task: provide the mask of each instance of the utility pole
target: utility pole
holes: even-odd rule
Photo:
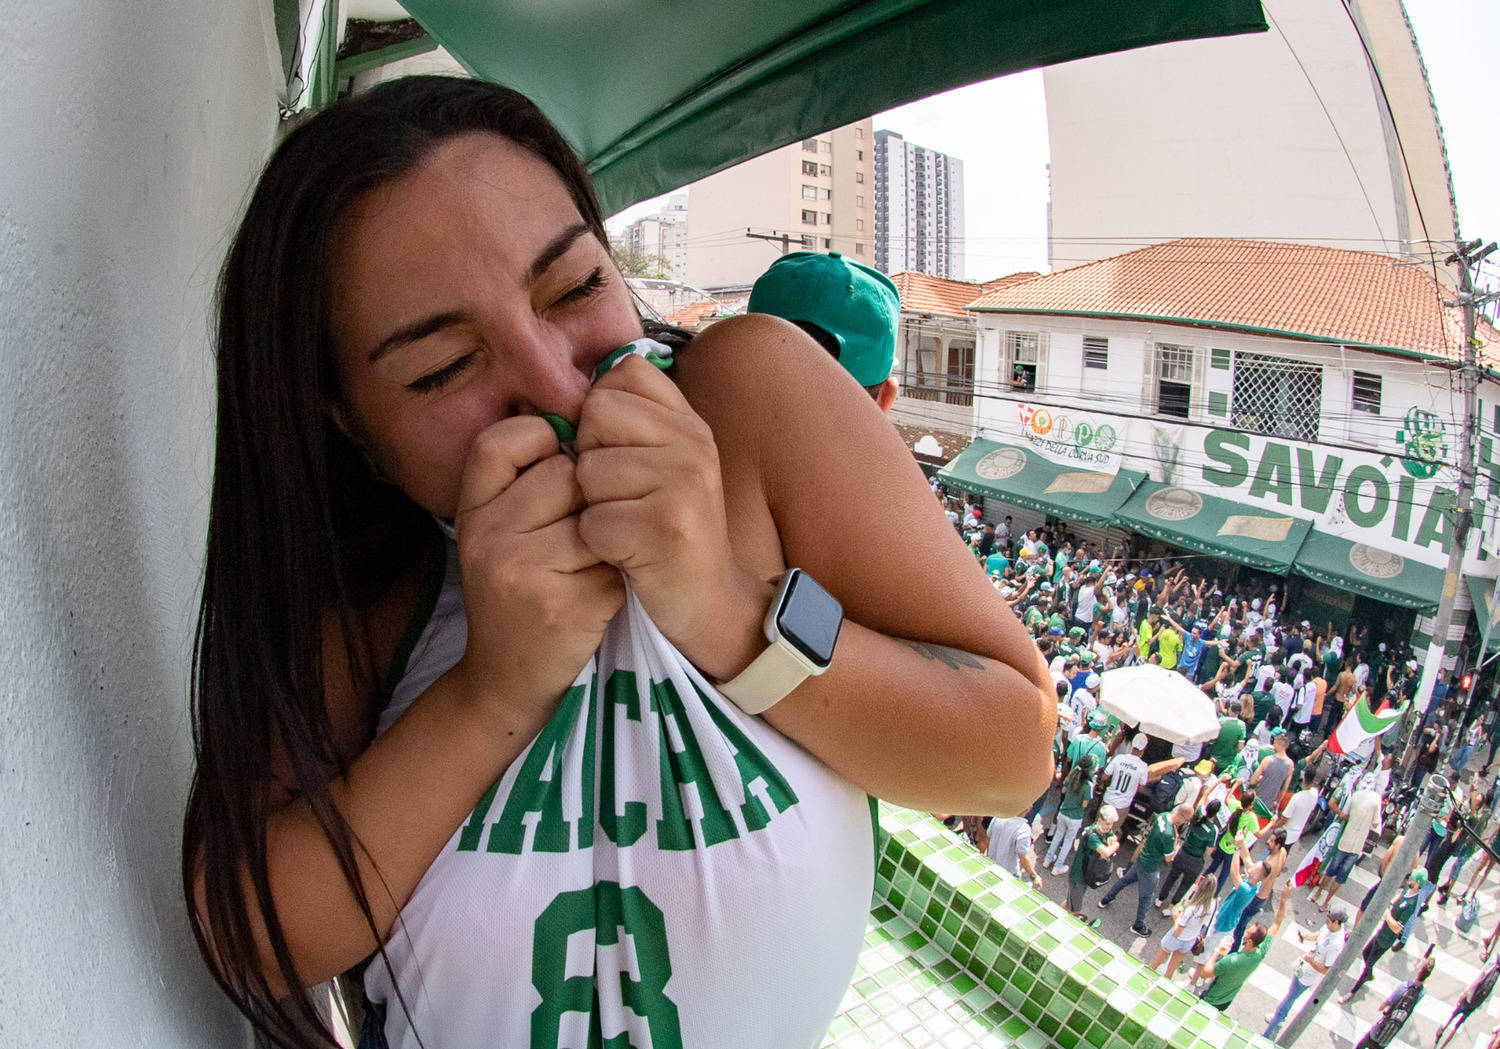
[[[1380,882],[1360,921],[1349,931],[1343,948],[1334,962],[1312,990],[1306,1003],[1275,1040],[1277,1045],[1290,1048],[1310,1025],[1325,1001],[1335,993],[1339,980],[1384,920],[1388,908],[1408,876],[1408,869],[1418,856],[1425,835],[1422,829],[1435,815],[1450,785],[1445,777],[1435,774],[1427,777],[1420,803],[1405,829],[1402,845]]]
[[[781,243],[781,252],[783,256],[789,254],[791,242],[795,241],[801,247],[803,243],[801,237],[795,235],[773,231],[769,234],[752,232],[748,227],[744,235],[748,238]]]
[[[1478,427],[1477,389],[1480,370],[1476,352],[1476,307],[1494,297],[1475,293],[1472,272],[1482,260],[1497,249],[1493,242],[1482,248],[1480,239],[1459,244],[1456,251],[1445,260],[1446,264],[1457,263],[1461,294],[1456,302],[1444,302],[1445,306],[1459,305],[1463,308],[1464,326],[1460,377],[1464,403],[1461,445],[1459,486],[1451,523],[1449,557],[1439,606],[1435,617],[1432,635],[1413,707],[1418,718],[1425,714],[1437,675],[1440,671],[1453,618],[1455,600],[1460,584],[1464,557],[1472,522],[1472,501],[1475,478],[1475,456]],[[1403,768],[1415,731],[1407,735],[1407,752],[1402,757]]]

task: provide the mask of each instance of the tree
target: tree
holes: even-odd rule
[[[612,245],[611,250],[612,257],[624,277],[671,279],[671,265],[663,255],[649,255],[641,252],[630,250],[621,245]]]

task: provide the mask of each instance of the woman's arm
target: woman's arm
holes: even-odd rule
[[[1020,812],[1045,788],[1052,770],[1050,744],[1057,719],[1048,676],[1033,642],[932,505],[927,483],[891,423],[828,354],[795,328],[772,317],[753,315],[720,323],[681,356],[677,378],[683,393],[712,430],[720,459],[730,539],[737,559],[755,576],[769,580],[787,566],[802,567],[842,602],[846,618],[833,665],[824,676],[809,679],[766,714],[767,720],[870,793],[926,810]],[[769,584],[762,600],[745,608],[744,645],[730,672],[737,672],[764,644],[759,624],[770,598]]]

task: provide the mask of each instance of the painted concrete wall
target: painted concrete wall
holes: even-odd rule
[[[219,1047],[245,1044],[244,1027],[207,975],[188,934],[178,880],[179,828],[191,763],[186,697],[191,622],[198,590],[210,461],[212,368],[207,336],[208,302],[231,224],[275,131],[275,90],[263,12],[255,0],[194,4],[18,0],[8,5],[0,47],[0,134],[7,158],[0,171],[0,522],[0,880],[0,1043],[8,1046]]]
[[[1378,63],[1390,93],[1429,233],[1424,234],[1371,70],[1343,0],[1267,0],[1265,7],[1277,26],[1263,34],[1169,44],[1063,64],[1044,71],[1051,160],[1050,257],[1054,270],[1178,236],[1224,236],[1307,241],[1338,247],[1402,254],[1420,250],[1425,235],[1451,243],[1455,220],[1441,138],[1420,64],[1397,0],[1367,0],[1351,5],[1370,28]]]

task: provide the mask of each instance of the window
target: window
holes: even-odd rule
[[[935,401],[939,399],[940,393],[934,388],[939,385],[937,374],[937,354],[934,339],[919,336],[908,338],[904,355],[904,373],[901,379],[902,394],[913,399]]]
[[[814,138],[812,139],[807,139],[802,141],[802,150],[810,152],[818,152],[818,141]]]
[[[831,189],[825,189],[827,188],[821,190],[821,199],[827,200],[831,199]]]
[[[831,176],[831,166],[826,164],[820,164],[818,173],[823,176]]]
[[[818,141],[819,148],[822,153],[831,153],[831,143],[828,141]]]
[[[813,235],[807,234],[801,236],[801,245],[805,248],[814,248],[816,239]]]
[[[973,395],[975,367],[975,348],[973,344],[954,343],[949,345],[947,359],[947,383],[942,399],[945,403],[966,406],[971,406],[973,402]]]
[[[809,210],[805,209],[801,211],[801,220],[803,224],[816,225],[817,221],[817,211]]]
[[[801,163],[802,174],[805,176],[816,176],[818,173],[818,166],[816,162],[803,160]]]
[[[1182,418],[1189,418],[1192,397],[1195,355],[1193,347],[1158,344],[1155,359],[1157,375],[1155,413]]]
[[[1108,339],[1104,337],[1086,336],[1083,339],[1083,366],[1087,369],[1108,369]]]
[[[802,185],[802,198],[805,200],[817,200],[819,195],[817,186]]]
[[[863,150],[856,150],[857,157],[857,161],[863,161],[864,157],[864,153]]]
[[[1004,370],[1000,381],[1014,390],[1027,391],[1035,390],[1041,382],[1041,373],[1043,369],[1046,339],[1044,335],[1034,332],[1007,332],[1005,336],[1005,349]]]
[[[855,179],[856,183],[864,183],[864,176],[863,172],[856,172]]]
[[[822,238],[822,246],[824,250],[831,250],[831,238]]]
[[[855,130],[855,136],[858,140],[863,138],[863,128],[857,125],[854,130]]]
[[[865,245],[862,243],[856,243],[855,247],[855,251],[856,255],[865,255]]]
[[[822,215],[824,224],[832,224],[832,217],[831,213],[825,213]]]
[[[1381,409],[1382,387],[1382,377],[1377,374],[1355,371],[1353,375],[1352,409],[1357,412],[1363,412],[1379,416]]]
[[[864,231],[864,220],[860,218],[856,218],[856,231]]]
[[[856,195],[856,207],[863,207],[865,203],[865,198],[861,195]]]
[[[1262,353],[1238,351],[1234,354],[1230,419],[1233,426],[1249,431],[1301,441],[1317,441],[1322,404],[1322,366],[1301,361]]]

